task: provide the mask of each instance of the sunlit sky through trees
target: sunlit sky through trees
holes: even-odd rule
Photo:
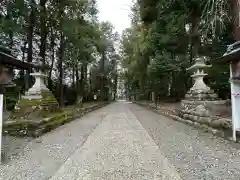
[[[99,17],[100,21],[109,21],[114,25],[117,32],[120,33],[125,29],[129,27],[130,27],[130,20],[129,15],[131,12],[131,10],[132,0],[96,0],[98,1]]]

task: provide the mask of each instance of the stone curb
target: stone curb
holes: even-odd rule
[[[34,137],[34,138],[38,137],[55,129],[61,126],[81,117],[86,114],[95,110],[103,107],[109,104],[111,102],[105,102],[103,103],[97,104],[84,108],[77,108],[71,111],[65,112],[63,112],[52,117],[43,119],[43,120],[37,122],[27,121],[14,121],[3,125],[3,134],[19,137]]]
[[[203,124],[189,120],[184,119],[178,116],[173,114],[169,114],[169,113],[160,109],[156,109],[156,108],[148,104],[144,103],[136,102],[132,102],[134,103],[145,108],[147,108],[159,114],[163,115],[172,119],[173,120],[181,122],[197,128],[200,128],[204,130],[204,132],[208,132],[212,133],[212,134],[223,138],[228,140],[233,141],[233,138],[226,134],[229,134],[229,132],[210,127],[205,124]],[[236,142],[240,143],[240,139],[238,138]]]

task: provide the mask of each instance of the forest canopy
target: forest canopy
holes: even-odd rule
[[[98,17],[97,0],[61,0],[57,1],[51,0],[6,0],[0,2],[0,39],[1,45],[10,48],[15,56],[22,61],[31,63],[32,62],[42,65],[46,64],[50,68],[45,72],[48,76],[46,83],[48,87],[54,94],[57,98],[61,106],[74,103],[78,96],[82,96],[87,101],[92,99],[94,94],[98,94],[99,98],[103,100],[108,98],[110,91],[116,93],[117,65],[120,59],[119,55],[115,48],[115,43],[119,40],[119,36],[115,31],[113,25],[109,22],[99,22]],[[19,95],[23,93],[32,86],[33,80],[28,71],[16,71],[14,82],[18,85],[6,92],[7,98],[7,103],[10,109],[14,105]]]
[[[213,67],[209,69],[208,76],[204,79],[221,97],[225,99],[229,97],[229,68],[227,64],[225,65],[214,64],[214,59],[223,55],[228,45],[234,42],[234,36],[233,32],[234,24],[234,16],[232,9],[232,5],[230,1],[212,0],[175,0],[171,1],[159,0],[138,0],[133,4],[131,18],[132,22],[131,27],[126,29],[123,33],[121,39],[121,45],[122,65],[124,69],[122,76],[124,79],[126,90],[128,97],[134,96],[139,99],[148,100],[152,91],[157,93],[160,99],[168,98],[166,99],[181,100],[192,85],[190,73],[185,70],[192,65],[197,56],[207,56],[210,61],[206,63],[213,63]],[[189,28],[189,32],[186,31],[186,24]]]

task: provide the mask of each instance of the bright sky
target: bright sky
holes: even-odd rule
[[[99,13],[99,17],[100,21],[110,21],[115,27],[116,31],[120,33],[125,29],[129,27],[130,27],[130,20],[129,15],[131,11],[130,9],[132,4],[132,0],[97,0],[98,4]]]

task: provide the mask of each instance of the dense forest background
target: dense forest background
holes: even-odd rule
[[[0,39],[1,45],[10,48],[18,59],[27,62],[32,62],[48,66],[46,83],[48,87],[55,95],[61,106],[74,104],[79,97],[83,97],[85,101],[92,101],[94,93],[98,95],[99,100],[107,100],[112,94],[116,98],[119,77],[124,82],[125,92],[128,98],[133,96],[140,100],[148,100],[152,91],[161,99],[170,99],[176,101],[182,99],[192,84],[191,73],[185,70],[194,63],[194,58],[198,56],[207,56],[213,67],[208,70],[208,75],[205,79],[206,83],[223,99],[230,98],[229,76],[229,69],[228,64],[215,64],[214,59],[222,55],[226,51],[226,46],[234,42],[234,18],[232,1],[212,0],[175,0],[171,1],[159,0],[137,0],[132,7],[131,20],[131,27],[126,29],[120,37],[110,22],[99,22],[97,4],[96,0],[6,0],[0,2]],[[6,100],[8,109],[12,109],[20,95],[32,86],[34,79],[28,74],[32,72],[16,71],[14,82],[18,85],[13,88],[6,88]],[[186,23],[191,28],[186,32]],[[119,41],[121,46],[119,51]],[[119,65],[123,67],[119,70]]]
[[[161,0],[139,0],[134,3],[131,16],[132,26],[124,31],[121,40],[121,44],[122,66],[124,70],[122,76],[125,80],[126,93],[128,97],[134,97],[140,100],[149,100],[152,91],[161,99],[167,99],[175,101],[182,99],[193,83],[190,78],[191,72],[186,72],[186,68],[190,67],[194,63],[194,59],[198,56],[207,56],[209,60],[207,63],[211,63],[214,66],[207,71],[209,75],[205,79],[206,83],[217,92],[219,96],[224,99],[230,98],[229,75],[229,68],[228,64],[217,64],[214,59],[223,55],[228,45],[234,42],[234,14],[232,1],[212,0],[175,0],[171,1]],[[186,24],[189,28],[189,32],[186,31]]]
[[[117,79],[117,64],[119,63],[120,57],[114,46],[119,41],[119,36],[114,30],[113,25],[109,22],[99,22],[97,4],[96,0],[4,0],[0,2],[0,41],[2,46],[10,48],[15,56],[19,59],[26,62],[32,62],[43,65],[48,65],[49,69],[45,72],[48,76],[46,83],[48,87],[54,94],[57,98],[61,106],[74,104],[79,97],[83,97],[85,102],[93,99],[93,94],[97,94],[100,100],[106,100],[110,94],[116,95]],[[32,86],[34,79],[28,74],[32,73],[32,72],[16,71],[14,82],[18,85],[13,88],[5,88],[7,108],[12,109],[20,95]]]

